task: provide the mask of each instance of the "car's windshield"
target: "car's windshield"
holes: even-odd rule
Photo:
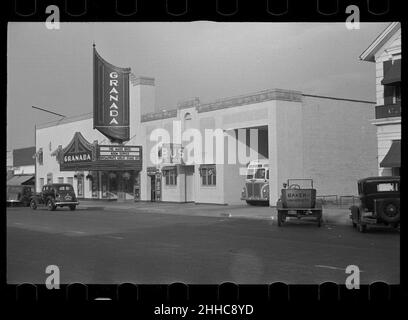
[[[60,186],[58,187],[58,191],[71,191],[73,190],[72,186],[68,185],[62,185],[64,186]]]
[[[248,168],[247,175],[247,179],[265,179],[265,169],[263,168],[257,168],[255,169],[253,168],[249,169]]]
[[[255,179],[265,179],[265,169],[261,168],[263,169],[258,169],[255,174]]]

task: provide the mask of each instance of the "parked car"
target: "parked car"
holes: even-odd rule
[[[398,176],[370,177],[358,181],[359,203],[350,207],[352,224],[355,227],[361,232],[365,232],[369,226],[376,225],[384,225],[398,228],[400,223],[400,177]]]
[[[285,222],[287,217],[295,217],[299,219],[304,218],[313,218],[316,222],[318,227],[321,227],[323,220],[323,211],[322,204],[316,198],[316,190],[313,186],[313,179],[288,179],[281,190],[281,196],[277,202],[276,206],[277,210],[277,224],[280,228]]]
[[[54,211],[58,207],[62,207],[66,206],[70,208],[70,210],[75,210],[79,203],[77,199],[72,185],[68,184],[48,184],[43,186],[42,190],[39,194],[32,196],[30,203],[30,207],[34,210],[36,210],[38,206],[46,206],[50,211]]]
[[[29,206],[31,197],[32,197],[33,192],[33,188],[32,186],[24,185],[7,185],[7,198],[6,202],[7,206],[21,205],[25,206]]]

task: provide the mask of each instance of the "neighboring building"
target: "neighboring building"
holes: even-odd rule
[[[15,149],[11,152],[12,164],[12,175],[8,176],[7,181],[7,185],[18,185],[22,184],[27,185],[34,185],[35,181],[35,160],[34,156],[35,152],[35,147],[28,147],[26,148]]]
[[[392,175],[400,175],[401,157],[401,56],[401,27],[400,23],[394,22],[389,25],[360,56],[360,59],[365,61],[374,62],[376,67],[376,92],[377,98],[375,110],[375,118],[371,121],[377,127],[378,170],[378,174],[383,176]]]
[[[38,192],[45,183],[65,182],[72,183],[79,198],[160,201],[229,204],[242,203],[240,196],[245,182],[244,169],[248,161],[258,157],[269,159],[270,177],[269,182],[270,204],[275,206],[283,182],[290,178],[313,178],[318,195],[356,195],[356,179],[376,174],[376,130],[369,122],[374,116],[374,102],[310,95],[290,90],[273,89],[202,104],[197,98],[180,104],[175,109],[159,112],[155,105],[155,79],[131,76],[129,87],[130,97],[130,140],[119,147],[111,147],[111,142],[93,127],[93,114],[36,126],[36,188]],[[191,140],[185,137],[205,137],[205,129],[218,129],[224,137],[218,141],[207,138],[193,148]],[[165,129],[173,140],[159,144],[154,136],[160,128]],[[257,150],[238,164],[233,158],[239,158],[239,149],[250,150]],[[219,150],[215,157],[224,155],[224,163],[209,158],[211,150]],[[119,159],[133,155],[138,159],[133,166]],[[187,153],[204,160],[186,164]],[[161,160],[160,165],[154,162],[155,157]],[[179,150],[184,150],[184,155],[178,154]],[[100,161],[102,155],[106,161]]]

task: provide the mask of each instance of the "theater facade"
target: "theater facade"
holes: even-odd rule
[[[36,126],[36,188],[39,192],[44,184],[61,182],[73,184],[78,198],[123,201],[159,201],[228,204],[239,204],[248,162],[255,159],[267,159],[269,163],[269,205],[275,205],[283,182],[290,178],[313,178],[318,195],[357,195],[356,180],[377,174],[376,130],[371,124],[375,111],[373,102],[308,94],[293,90],[273,89],[202,103],[199,98],[184,101],[165,111],[159,110],[155,104],[155,83],[153,78],[135,76],[129,68],[119,68],[103,60],[94,48],[94,107],[92,113]]]

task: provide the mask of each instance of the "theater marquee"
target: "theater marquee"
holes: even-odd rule
[[[81,133],[76,132],[72,140],[65,148],[61,150],[57,158],[60,164],[60,171],[75,171],[88,170],[86,171],[109,170],[119,171],[134,170],[138,171],[142,170],[142,146],[108,145],[99,145],[95,142],[91,144],[83,137]]]
[[[141,157],[141,146],[124,146],[104,145],[100,145],[99,148],[98,156],[100,160],[105,160],[128,161],[139,161]]]

